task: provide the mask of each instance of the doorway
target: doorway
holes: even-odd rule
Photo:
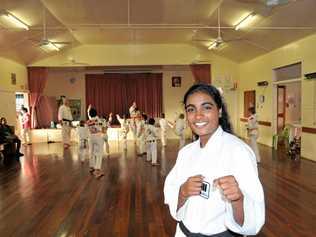
[[[277,133],[279,134],[283,131],[285,124],[285,106],[286,90],[286,86],[282,85],[278,85],[277,88]]]

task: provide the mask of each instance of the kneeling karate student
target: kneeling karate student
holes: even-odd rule
[[[94,174],[96,178],[101,178],[104,174],[101,170],[102,165],[103,149],[104,143],[102,130],[102,126],[103,124],[101,119],[97,116],[97,112],[96,109],[92,108],[89,111],[89,115],[90,119],[87,121],[87,125],[90,133],[90,142],[89,144],[91,145],[90,150],[90,160],[89,164],[90,168],[90,172]]]

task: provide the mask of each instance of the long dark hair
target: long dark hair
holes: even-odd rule
[[[229,120],[229,116],[227,112],[226,106],[222,97],[218,89],[214,86],[202,83],[197,83],[199,84],[195,84],[189,88],[187,92],[185,93],[183,101],[183,102],[186,107],[187,100],[189,96],[195,93],[200,92],[204,93],[212,97],[218,108],[222,110],[221,118],[220,116],[219,118],[219,124],[222,128],[225,131],[229,133],[233,134],[233,130],[231,124]]]

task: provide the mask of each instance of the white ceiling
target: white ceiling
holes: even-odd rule
[[[9,11],[31,26],[29,31],[19,30],[15,28],[10,28],[0,23],[0,56],[16,60],[25,64],[29,64],[39,59],[47,57],[58,52],[48,54],[38,47],[38,43],[43,37],[43,14],[45,10],[45,16],[48,40],[70,42],[64,49],[86,44],[158,44],[162,43],[175,44],[179,43],[192,45],[207,50],[207,46],[211,40],[217,37],[217,10],[220,5],[220,15],[221,33],[225,43],[219,50],[213,52],[237,62],[243,62],[316,32],[316,0],[289,0],[288,4],[269,7],[265,4],[265,0],[66,0],[0,0],[0,8]],[[244,30],[236,31],[232,28],[244,15],[251,12],[256,12],[256,18],[250,27]]]

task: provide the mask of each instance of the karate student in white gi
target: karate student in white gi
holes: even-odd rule
[[[90,160],[89,164],[90,168],[90,172],[94,174],[97,179],[103,176],[105,174],[101,171],[102,165],[102,160],[104,147],[104,143],[102,131],[102,120],[97,116],[97,112],[95,108],[90,108],[89,113],[89,117],[92,119],[89,119],[86,123],[88,127],[90,134],[90,140],[89,145],[91,145],[90,150]]]
[[[103,137],[105,148],[105,150],[108,157],[110,153],[109,148],[108,136],[107,132],[109,127],[111,126],[112,118],[112,113],[110,113],[108,119],[104,118],[102,120],[102,125],[103,123],[102,128]]]
[[[59,108],[58,113],[58,119],[61,125],[62,129],[62,139],[64,146],[64,148],[69,148],[70,144],[71,127],[71,123],[73,119],[70,107],[69,108],[69,103],[66,97],[65,96],[61,96],[62,104]]]
[[[77,133],[79,142],[78,147],[78,157],[82,164],[83,163],[84,163],[85,158],[87,154],[88,148],[89,128],[88,130],[88,128],[84,121],[80,121],[80,123],[78,127],[77,128]]]
[[[165,114],[163,113],[162,112],[161,118],[159,120],[160,129],[161,141],[162,146],[166,146],[167,144],[167,131],[169,127],[169,123],[168,122],[165,118]]]
[[[257,144],[257,140],[259,135],[258,126],[258,121],[256,112],[254,107],[250,107],[248,110],[250,113],[250,115],[247,119],[247,133],[248,137],[250,140],[250,145],[254,152],[256,156],[257,163],[260,163],[261,157],[260,159],[260,155]]]
[[[121,127],[120,128],[120,137],[122,142],[123,150],[126,150],[127,148],[127,135],[129,131],[129,124],[126,118],[126,114],[125,116],[124,114],[122,119],[118,114],[116,116],[118,121],[119,121]]]
[[[146,136],[147,152],[147,156],[146,161],[151,161],[152,165],[155,166],[159,165],[157,161],[157,128],[153,125],[155,124],[155,120],[152,118],[151,117],[148,121],[148,123],[146,126]]]
[[[136,128],[137,144],[136,142],[137,148],[137,155],[141,156],[145,154],[146,152],[145,135],[145,126],[146,128],[145,122],[147,119],[147,115],[143,114],[141,115],[140,115],[135,118]]]
[[[179,149],[181,149],[185,144],[185,133],[186,123],[184,118],[185,118],[183,113],[182,112],[176,120],[174,124],[175,133],[179,136]]]
[[[250,147],[240,139],[233,135],[226,108],[219,92],[215,87],[205,84],[195,84],[185,93],[184,100],[187,121],[193,132],[199,136],[198,140],[183,147],[179,152],[175,165],[166,178],[164,188],[165,202],[169,207],[172,217],[178,221],[175,237],[194,236],[209,236],[226,237],[233,236],[228,230],[244,235],[255,235],[260,231],[265,221],[265,206],[263,189],[258,176],[257,165],[255,155]]]
[[[130,117],[132,118],[136,116],[137,106],[136,102],[134,101],[130,107],[129,110]]]

